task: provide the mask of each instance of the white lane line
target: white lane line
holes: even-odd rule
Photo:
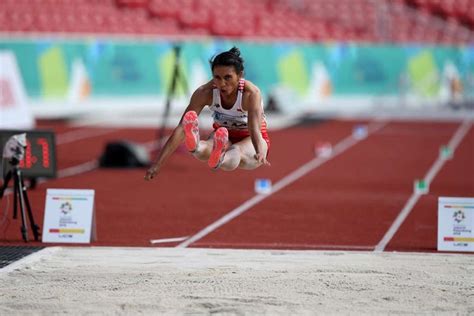
[[[91,171],[97,168],[99,164],[97,160],[93,160],[74,166],[62,169],[58,171],[57,179],[58,178],[63,178],[72,176]]]
[[[114,132],[118,131],[120,129],[99,129],[83,128],[85,129],[80,129],[66,132],[59,134],[56,139],[56,145],[61,145],[93,137],[96,137],[108,134]]]
[[[56,178],[59,179],[73,176],[92,171],[98,168],[99,166],[98,160],[91,160],[81,164],[59,170]],[[151,151],[156,149],[160,147],[155,139],[143,144],[146,150]],[[38,183],[39,185],[52,180],[46,179],[41,179]],[[12,193],[12,190],[9,188],[5,190],[4,195],[8,195]],[[161,142],[165,142],[167,140],[166,138]]]
[[[99,136],[119,130],[117,129],[111,129],[93,133],[81,132],[82,130],[63,133],[58,136],[61,140],[57,139],[56,141],[56,145],[60,145],[79,140],[81,140],[92,137]],[[65,168],[58,171],[56,179],[59,179],[73,176],[91,171],[96,169],[100,166],[97,160],[91,160],[75,166]],[[158,149],[161,145],[166,142],[168,137],[165,137],[160,143],[156,140],[149,141],[143,144],[146,150],[151,151]],[[8,196],[14,192],[11,188],[7,188],[4,192],[4,196]],[[38,181],[38,184],[42,184],[51,180],[47,179],[42,179]]]
[[[92,171],[98,168],[99,164],[98,160],[91,160],[84,163],[74,166],[66,168],[59,170],[57,175],[57,179],[73,176]],[[146,150],[151,151],[156,149],[160,147],[155,139],[143,144]],[[43,179],[37,182],[41,184],[51,180],[48,179]],[[12,190],[8,188],[5,192],[5,195],[11,194]],[[168,138],[164,138],[161,143],[165,142]]]
[[[206,243],[206,248],[234,248],[239,247],[239,249],[245,248],[258,249],[264,248],[270,250],[286,249],[315,250],[350,250],[369,251],[373,251],[375,246],[368,246],[360,245],[362,246],[352,245],[343,245],[339,244],[335,245],[325,244],[316,244],[294,243],[242,243],[236,242],[225,243],[215,242],[213,243]]]
[[[69,143],[76,141],[99,136],[114,132],[120,129],[91,130],[90,128],[82,129],[66,132],[59,134],[56,139],[56,145],[61,145]],[[95,159],[82,164],[62,169],[58,171],[57,178],[62,178],[71,176],[87,172],[95,169],[98,167],[98,163]],[[43,183],[48,181],[47,179],[43,179],[38,182]],[[11,193],[9,188],[5,192],[7,195]]]
[[[89,161],[82,164],[67,168],[59,170],[56,178],[59,179],[76,175],[91,171],[97,168],[99,163],[95,160],[92,161]],[[10,187],[4,191],[4,196],[7,196],[13,193],[13,189]],[[42,184],[47,182],[51,180],[43,178],[38,181],[38,184]]]
[[[166,143],[170,136],[170,135],[163,137],[163,139],[161,140],[156,139],[142,144],[143,147],[149,152],[151,152],[159,149]]]
[[[258,194],[246,201],[241,205],[186,240],[175,247],[183,248],[187,247],[191,244],[204,237],[212,232],[245,212],[255,205],[302,177],[311,171],[317,168],[326,162],[335,157],[356,144],[362,140],[354,137],[351,134],[336,145],[333,150],[331,156],[327,157],[323,157],[319,156],[314,158],[274,184],[271,193],[267,194]],[[382,128],[388,123],[381,121],[380,122],[370,123],[367,136],[376,132]]]
[[[374,249],[374,252],[380,252],[384,251],[386,247],[398,230],[412,210],[421,196],[419,192],[414,192],[408,200],[389,229]],[[454,154],[456,149],[471,127],[472,125],[472,121],[464,121],[458,128],[448,144]],[[443,157],[439,156],[433,164],[425,176],[424,180],[428,187],[434,179],[437,174],[441,169],[446,161]]]
[[[58,171],[58,174],[57,179],[73,176],[91,171],[97,169],[99,166],[98,160],[91,160],[84,163],[74,166],[62,169]],[[150,151],[155,149],[159,147],[156,140],[154,140],[143,144],[143,145],[146,149]],[[39,182],[41,183],[46,182],[46,180]]]
[[[165,243],[178,242],[185,240],[190,237],[188,236],[184,236],[186,237],[167,238],[159,239],[150,240],[150,243],[153,244]]]

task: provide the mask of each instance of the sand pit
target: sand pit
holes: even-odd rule
[[[455,254],[386,253],[354,252],[247,250],[188,249],[164,248],[101,248],[54,247],[45,249],[0,270],[0,315],[49,314],[120,314],[124,315],[147,314],[247,315],[274,314],[469,314],[474,314],[474,256]]]

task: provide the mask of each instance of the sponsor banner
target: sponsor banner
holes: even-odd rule
[[[397,97],[407,101],[416,100],[444,101],[458,98],[458,96],[474,97],[474,48],[467,46],[382,45],[349,43],[315,43],[231,41],[214,39],[203,41],[186,41],[180,43],[179,75],[176,97],[188,98],[191,92],[212,77],[208,59],[235,45],[239,47],[245,62],[245,78],[255,83],[262,92],[266,104],[271,97],[278,101],[278,107],[282,112],[331,110],[331,106],[326,106],[327,101],[349,98],[353,101],[344,105],[349,111],[357,105],[353,98],[364,98],[369,100],[362,105],[366,109],[374,105],[373,98]],[[129,97],[146,96],[164,98],[168,92],[175,66],[174,44],[165,40],[140,40],[134,41],[102,38],[94,40],[86,39],[69,40],[55,39],[31,41],[0,39],[0,47],[13,52],[16,57],[28,96],[41,106],[48,106],[50,100],[60,101],[64,108],[80,107],[83,102],[110,97]],[[458,87],[456,91],[450,91],[453,83]]]

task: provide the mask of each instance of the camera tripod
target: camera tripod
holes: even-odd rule
[[[0,190],[0,198],[3,198],[4,192],[8,186],[9,181],[13,178],[13,190],[14,198],[13,208],[14,210],[13,215],[13,219],[17,218],[18,205],[17,201],[19,201],[20,207],[22,224],[21,229],[21,233],[24,241],[28,243],[28,229],[26,216],[28,216],[33,233],[35,241],[39,241],[39,226],[35,223],[27,194],[27,189],[24,184],[21,171],[17,165],[13,165],[11,170],[8,171],[4,179],[3,187]],[[28,213],[26,214],[25,209]]]
[[[157,139],[158,146],[157,147],[160,152],[163,148],[163,141],[165,137],[165,132],[167,124],[168,119],[170,115],[172,99],[176,96],[178,85],[180,83],[186,94],[189,95],[189,91],[187,81],[181,68],[180,65],[181,46],[175,45],[173,48],[175,60],[174,61],[172,76],[168,90],[160,129],[158,130]]]

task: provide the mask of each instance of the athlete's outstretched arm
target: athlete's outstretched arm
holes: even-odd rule
[[[184,114],[191,110],[196,112],[199,116],[199,114],[207,103],[207,98],[208,98],[205,87],[205,85],[196,90],[191,97],[190,102],[183,114],[179,123],[173,131],[171,135],[166,142],[164,146],[151,166],[147,171],[145,176],[145,180],[149,180],[153,179],[160,170],[163,165],[168,159],[171,154],[175,152],[178,147],[184,140],[184,130],[181,123],[183,119]]]
[[[250,92],[248,98],[248,123],[250,135],[256,154],[255,153],[255,158],[258,162],[262,164],[269,165],[269,163],[266,159],[266,152],[262,144],[261,127],[263,116],[263,109],[261,105],[262,101],[260,92],[258,88],[254,87]]]

